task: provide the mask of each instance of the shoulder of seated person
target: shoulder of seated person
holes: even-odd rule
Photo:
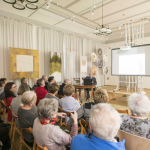
[[[91,109],[91,106],[96,104],[92,102],[88,102],[90,103],[85,103],[85,109]]]
[[[84,140],[86,136],[87,135],[81,134],[79,134],[72,139],[73,142],[78,141],[83,139]]]

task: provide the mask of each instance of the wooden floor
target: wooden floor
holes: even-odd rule
[[[116,109],[126,109],[128,108],[127,101],[127,100],[129,96],[130,95],[136,91],[133,89],[132,89],[129,91],[127,91],[125,87],[122,87],[119,91],[115,91],[114,93],[115,93],[116,98],[115,100],[111,99],[109,99],[108,103],[112,105],[111,106],[115,108]],[[117,86],[107,86],[105,87],[100,87],[103,89],[107,90],[108,93],[113,93],[113,91],[116,87]],[[78,92],[77,98],[78,97],[80,98],[84,101],[83,102],[82,104],[86,102],[85,93],[84,95],[84,91],[83,89],[80,97]],[[150,100],[150,89],[145,89],[143,90],[147,93],[146,94],[149,98]],[[137,91],[137,93],[140,92],[140,89],[137,89],[136,93]],[[150,113],[149,116],[150,118]]]

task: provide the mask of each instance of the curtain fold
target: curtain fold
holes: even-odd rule
[[[41,78],[44,74],[48,76],[49,76],[49,68],[50,52],[57,52],[61,53],[62,64],[61,67],[61,76],[62,82],[64,79],[64,66],[63,61],[64,63],[63,54],[63,33],[61,32],[50,29],[42,28],[38,28],[37,33],[38,38],[37,47],[39,51],[39,75]]]
[[[0,16],[0,57],[1,55],[0,63],[0,67],[1,69],[0,74],[0,78],[4,77],[8,79],[9,81],[9,47],[19,48],[28,49],[32,49],[33,47],[33,29],[33,25],[28,24],[24,22],[19,21],[9,18],[3,17],[5,16]],[[18,87],[20,84],[20,80],[14,80],[14,81]],[[32,79],[28,80],[28,84],[29,83],[31,87],[32,85]]]

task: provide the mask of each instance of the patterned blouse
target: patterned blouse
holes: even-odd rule
[[[133,118],[127,115],[121,115],[122,120],[123,122],[121,126],[121,130],[126,131],[124,132],[128,132],[135,135],[140,136],[145,138],[150,139],[150,118],[144,119]]]

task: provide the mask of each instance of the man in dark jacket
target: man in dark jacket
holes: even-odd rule
[[[61,84],[58,92],[58,95],[60,95],[64,96],[63,90],[64,86],[70,84],[70,80],[69,79],[65,79],[64,82],[63,84],[62,82],[62,86]]]
[[[45,82],[45,84],[44,88],[48,91],[48,83],[49,85],[48,81],[48,77],[45,75],[43,75],[42,78]]]
[[[81,78],[84,79],[92,79],[92,84],[95,85],[97,84],[96,78],[92,76],[94,75],[91,73],[89,73],[89,76]],[[88,91],[87,92],[87,99],[88,101],[90,97],[89,92],[89,91],[92,89],[88,88],[84,90]],[[95,87],[93,90],[95,91]]]

